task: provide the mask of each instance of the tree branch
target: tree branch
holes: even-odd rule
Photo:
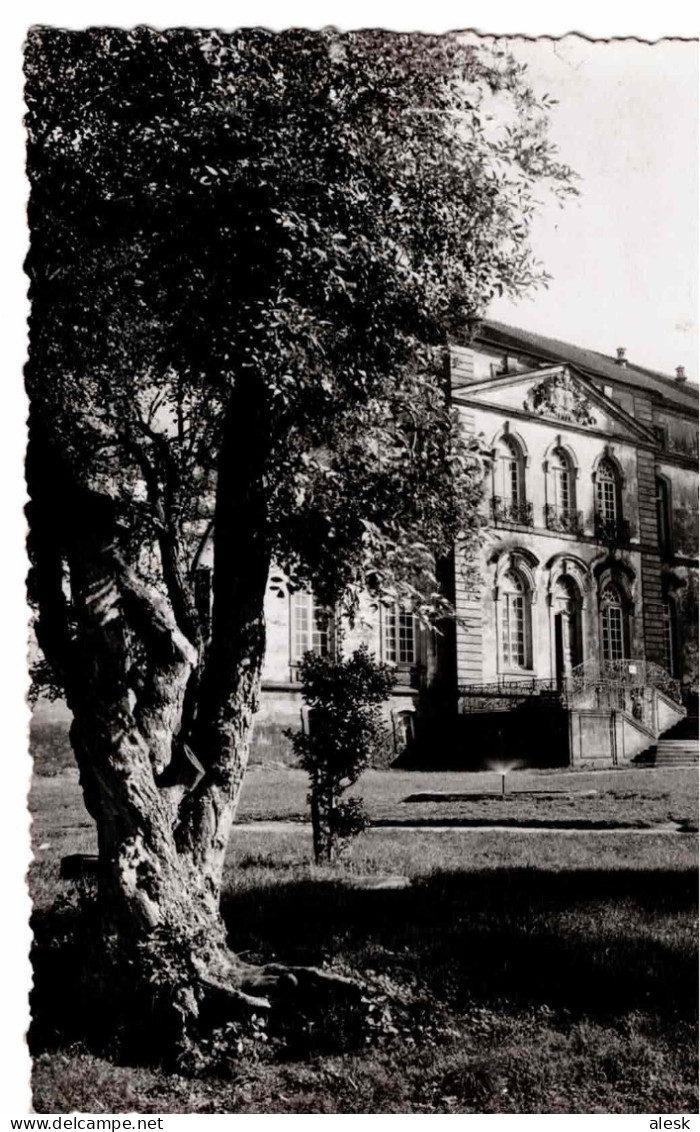
[[[182,663],[194,666],[198,658],[197,649],[180,629],[173,611],[155,588],[139,577],[132,568],[126,565],[119,554],[115,551],[113,558],[117,571],[119,585],[123,598],[124,612],[127,620],[142,638],[158,651],[162,659],[171,663]]]
[[[179,629],[200,649],[202,644],[201,630],[193,596],[187,581],[187,571],[183,567],[184,554],[179,544],[177,494],[178,467],[169,448],[167,438],[155,430],[134,411],[131,421],[153,446],[157,461],[155,465],[150,461],[147,451],[129,429],[127,444],[136,457],[143,472],[156,523],[156,530],[164,581]]]

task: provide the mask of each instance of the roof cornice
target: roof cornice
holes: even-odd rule
[[[472,348],[478,343],[502,352],[506,345],[503,339],[509,340],[512,348],[553,365],[558,363],[574,366],[581,372],[600,381],[618,382],[621,386],[633,389],[668,408],[693,415],[697,415],[698,387],[693,383],[682,386],[678,385],[672,377],[629,363],[622,367],[619,374],[611,374],[602,370],[603,362],[607,368],[616,367],[615,359],[574,344],[551,339],[551,351],[546,350],[546,345],[531,341],[533,337],[546,340],[546,336],[512,327],[494,320],[483,319],[478,325],[469,344]],[[580,360],[573,361],[562,354],[568,349],[601,357],[601,371]],[[650,388],[647,382],[656,382],[666,389]],[[683,404],[677,397],[687,397],[687,401]]]

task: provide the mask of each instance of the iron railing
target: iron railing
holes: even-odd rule
[[[605,518],[598,514],[595,517],[595,535],[597,539],[614,545],[626,545],[630,540],[630,527],[629,523],[626,519],[618,518]]]
[[[528,501],[507,501],[495,495],[492,499],[492,513],[493,519],[496,524],[504,522],[528,526],[533,526],[533,510],[532,503]]]
[[[666,669],[654,662],[636,658],[627,658],[615,660],[601,661],[591,658],[573,669],[570,678],[572,694],[579,695],[588,689],[600,685],[633,688],[655,687],[676,702],[681,702],[680,682],[672,677]]]
[[[460,709],[463,714],[485,711],[511,711],[521,703],[538,699],[542,702],[564,702],[566,698],[566,688],[557,679],[532,677],[524,679],[503,678],[487,683],[461,685],[458,690]]]
[[[492,682],[466,684],[458,688],[458,700],[461,714],[497,711],[510,711],[527,702],[566,707],[574,707],[589,699],[589,706],[607,710],[622,710],[652,727],[654,720],[654,707],[652,689],[656,688],[675,702],[681,703],[680,683],[659,665],[648,661],[631,658],[626,660],[608,661],[589,660],[574,668],[569,676],[558,678],[542,678],[534,677],[521,679],[504,677]]]
[[[559,532],[581,535],[583,530],[582,512],[571,508],[563,508],[550,504],[545,504],[545,525],[547,529]]]

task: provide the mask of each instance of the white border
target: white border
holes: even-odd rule
[[[2,410],[0,414],[1,524],[4,551],[0,560],[2,647],[0,654],[0,693],[2,697],[3,751],[0,826],[2,831],[3,969],[1,1045],[3,1076],[1,1112],[17,1117],[29,1112],[28,1057],[21,1036],[27,1024],[28,944],[28,902],[24,881],[28,854],[26,797],[29,762],[26,752],[27,711],[22,702],[25,690],[24,525],[22,510],[25,498],[23,475],[25,403],[21,374],[25,356],[26,286],[21,266],[26,250],[25,208],[27,192],[23,169],[21,46],[28,26],[37,23],[74,27],[107,23],[122,26],[146,23],[158,26],[339,26],[344,28],[374,26],[405,30],[441,31],[467,27],[484,32],[535,37],[577,32],[590,38],[633,37],[648,41],[666,37],[697,38],[700,33],[700,7],[692,0],[667,0],[662,4],[645,0],[569,0],[568,4],[548,0],[473,0],[469,4],[448,0],[427,0],[421,5],[400,0],[263,0],[239,2],[163,0],[71,2],[64,0],[31,0],[6,12],[0,44],[0,81],[3,85],[0,113],[3,166],[0,188],[3,226],[0,280],[3,320]],[[649,1117],[639,1116],[466,1117],[472,1127],[490,1119],[490,1129],[514,1122],[558,1122],[567,1127],[584,1121],[638,1129],[649,1128]],[[166,1117],[167,1127],[174,1121],[205,1119],[193,1117]],[[255,1117],[276,1123],[282,1117]],[[412,1120],[434,1120],[439,1118],[416,1116]],[[237,1117],[238,1124],[251,1118]]]

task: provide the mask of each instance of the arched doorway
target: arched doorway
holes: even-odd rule
[[[582,604],[582,596],[577,584],[570,575],[562,575],[557,579],[552,592],[552,607],[554,662],[554,672],[558,683],[562,683],[583,660],[581,612]]]

